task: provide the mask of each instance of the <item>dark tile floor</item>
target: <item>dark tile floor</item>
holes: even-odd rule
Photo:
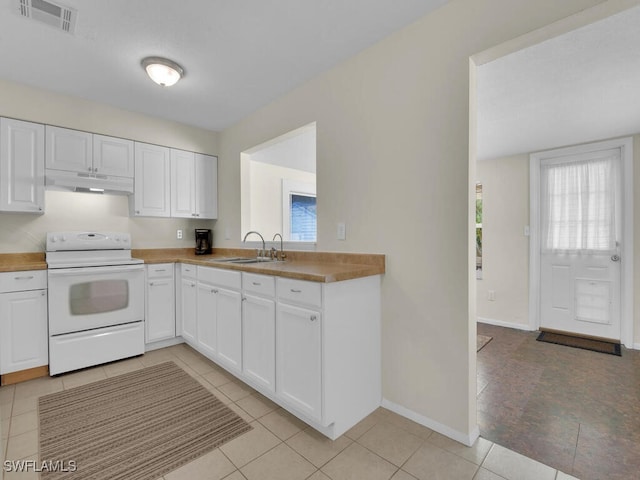
[[[623,349],[621,357],[535,341],[539,332],[526,332],[478,323],[478,333],[494,337],[477,355],[478,397],[478,420],[482,437],[584,480],[640,479],[640,351]]]

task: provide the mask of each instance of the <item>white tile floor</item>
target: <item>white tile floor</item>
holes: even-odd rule
[[[251,424],[253,430],[186,465],[164,476],[164,480],[220,479],[233,480],[293,480],[298,479],[321,480],[425,480],[429,479],[476,480],[565,480],[575,478],[480,438],[471,449],[385,409],[379,409],[335,441],[327,439],[184,344],[147,353],[143,356],[52,378],[38,379],[12,386],[0,387],[0,423],[1,429],[0,460],[36,459],[38,454],[36,398],[41,395],[63,390],[162,362],[172,360]],[[37,473],[4,472],[3,479],[37,479]]]

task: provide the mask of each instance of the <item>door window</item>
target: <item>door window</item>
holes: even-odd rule
[[[616,214],[617,204],[616,187],[618,179],[619,161],[619,150],[599,152],[596,157],[581,161],[572,161],[554,162],[541,165],[541,175],[542,251],[563,251],[568,252],[585,251],[600,252],[615,251],[617,238]]]

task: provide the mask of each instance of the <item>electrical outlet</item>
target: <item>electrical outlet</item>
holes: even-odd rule
[[[495,301],[495,291],[493,290],[489,290],[488,293],[488,300],[491,301]]]
[[[179,230],[178,228],[176,236],[178,240],[184,239],[183,238],[183,232],[180,228]]]
[[[346,240],[346,227],[345,223],[342,222],[337,224],[337,239],[340,240]]]

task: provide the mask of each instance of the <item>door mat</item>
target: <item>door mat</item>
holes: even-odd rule
[[[102,480],[155,480],[253,428],[226,406],[203,386],[172,362],[161,364],[60,392],[40,397],[38,407],[39,427],[40,463],[57,467],[45,470],[40,474],[43,480],[63,479]]]
[[[491,341],[493,337],[484,335],[477,334],[477,352],[481,350],[484,347]]]
[[[614,355],[621,356],[621,344],[597,340],[544,331],[536,338],[539,341],[577,348]]]

